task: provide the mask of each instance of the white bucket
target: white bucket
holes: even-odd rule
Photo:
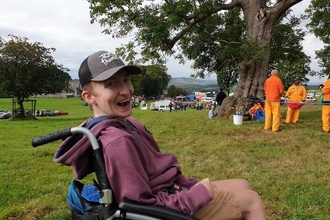
[[[243,121],[243,115],[233,115],[233,121],[234,125],[242,125]]]

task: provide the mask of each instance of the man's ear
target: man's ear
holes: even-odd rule
[[[92,96],[86,91],[82,91],[81,96],[87,103],[92,104],[93,100]]]

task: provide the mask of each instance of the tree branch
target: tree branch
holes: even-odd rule
[[[224,10],[228,10],[241,5],[240,2],[242,0],[234,0],[228,4],[220,4],[216,6],[210,10],[205,12],[199,12],[196,14],[191,15],[186,18],[189,18],[191,20],[188,25],[188,26],[184,28],[178,33],[174,36],[170,43],[171,47],[172,48],[176,42],[184,36],[192,27],[206,19],[212,15],[220,11]]]

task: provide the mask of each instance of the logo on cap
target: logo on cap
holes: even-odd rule
[[[115,60],[116,60],[120,59],[114,54],[108,52],[106,53],[102,54],[98,57],[101,58],[101,63],[102,63],[107,66],[109,63]]]

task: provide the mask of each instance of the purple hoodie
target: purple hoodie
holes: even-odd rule
[[[211,197],[207,189],[202,184],[194,185],[199,181],[191,178],[187,178],[180,172],[180,166],[176,157],[169,153],[162,153],[159,148],[152,135],[145,126],[130,116],[126,122],[115,119],[107,119],[99,123],[90,129],[101,143],[104,156],[107,175],[116,200],[119,203],[125,198],[147,204],[154,204],[178,210],[188,214],[193,215],[201,208],[211,201]],[[75,177],[80,180],[87,175],[94,171],[92,165],[90,158],[90,144],[86,136],[79,135],[75,135],[66,139],[61,145],[57,151],[54,160],[55,162],[73,166]],[[178,191],[174,194],[168,194],[167,188],[174,184],[177,184],[184,188],[181,192]]]

